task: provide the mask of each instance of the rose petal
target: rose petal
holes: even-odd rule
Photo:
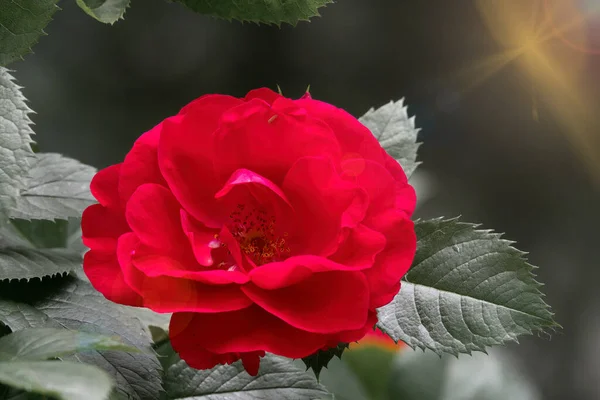
[[[117,256],[123,272],[125,282],[144,299],[144,306],[158,312],[178,312],[183,311],[216,313],[241,309],[249,306],[253,303],[242,293],[238,285],[208,285],[195,281],[165,276],[149,277],[145,275],[133,265],[132,258],[139,243],[139,239],[132,233],[128,233],[120,237],[117,248]]]
[[[119,176],[122,164],[116,164],[103,169],[97,172],[92,179],[90,186],[90,190],[93,196],[97,199],[99,203],[106,207],[113,208],[120,208],[120,200],[118,190]]]
[[[156,184],[143,184],[134,193],[127,204],[125,215],[129,225],[143,243],[158,250],[180,254],[190,250],[188,240],[183,231],[180,221],[180,205],[168,189]]]
[[[380,232],[386,236],[387,242],[385,249],[377,255],[373,267],[364,271],[369,283],[372,295],[371,302],[371,310],[389,303],[398,292],[400,288],[400,280],[409,270],[416,251],[416,235],[414,231],[414,224],[402,211],[390,210],[365,221],[366,225]]]
[[[329,259],[338,263],[357,267],[363,269],[369,268],[373,265],[376,255],[380,253],[386,246],[386,237],[382,234],[361,224],[350,230],[348,235],[335,253]]]
[[[244,100],[249,101],[253,99],[259,99],[264,101],[270,105],[272,105],[274,101],[282,96],[278,93],[277,93],[270,89],[266,88],[260,88],[252,90],[245,96]]]
[[[102,204],[95,204],[86,208],[82,215],[81,227],[82,229],[82,239],[84,244],[91,249],[100,251],[111,252],[115,252],[118,237],[130,230],[121,211],[117,209],[104,207]]]
[[[341,145],[342,151],[345,156],[350,156],[355,155],[359,158],[363,158],[372,160],[386,167],[393,177],[400,182],[406,182],[407,180],[401,166],[391,157],[385,152],[377,140],[369,130],[354,117],[345,111],[332,105],[319,101],[311,99],[300,99],[295,101],[297,105],[306,109],[309,114],[314,117],[320,119],[329,125],[337,137]]]
[[[218,236],[218,231],[214,229],[210,229],[204,226],[194,219],[189,213],[182,209],[181,208],[180,213],[181,227],[188,238],[197,262],[201,265],[206,266],[212,266],[214,262],[212,255],[212,252],[218,244],[215,237]]]
[[[143,302],[140,296],[135,292],[125,283],[124,278],[115,254],[109,254],[90,250],[84,255],[83,266],[84,271],[93,287],[105,296],[109,300],[121,304],[132,306],[142,306]]]
[[[367,281],[361,272],[339,271],[332,271],[315,274],[299,283],[281,289],[271,290],[265,290],[253,285],[245,285],[242,290],[256,304],[277,317],[297,328],[305,331],[317,333],[333,333],[345,330],[351,330],[363,327],[366,320],[369,303],[369,293]]]
[[[298,226],[298,237],[294,240],[302,246],[293,250],[293,254],[303,254],[330,255],[334,253],[339,244],[342,227],[354,227],[363,219],[368,206],[368,197],[365,191],[351,182],[342,179],[336,171],[332,161],[326,158],[312,157],[305,157],[297,160],[286,175],[282,188],[296,211],[296,215]]]
[[[361,269],[359,267],[337,263],[326,258],[312,255],[304,255],[300,256],[293,256],[281,262],[275,262],[267,264],[254,269],[248,274],[254,285],[262,289],[271,290],[279,289],[299,283],[309,278],[316,273],[334,271],[355,271]]]
[[[222,222],[214,215],[221,215],[214,199],[214,194],[222,184],[217,178],[213,168],[213,133],[217,128],[223,112],[242,103],[242,101],[229,96],[204,96],[184,108],[179,116],[165,120],[159,144],[158,152],[160,169],[172,192],[182,206],[187,211],[196,219],[211,228],[219,228]]]
[[[151,278],[165,276],[177,278],[183,278],[213,285],[240,284],[248,283],[249,279],[247,275],[239,271],[215,270],[198,270],[190,269],[190,264],[186,265],[174,258],[164,255],[153,253],[152,250],[142,246],[138,246],[132,258],[133,265],[147,276]]]
[[[171,317],[170,330],[171,338],[177,343],[173,345],[185,360],[188,349],[201,346],[209,352],[218,354],[237,353],[246,353],[256,351],[265,351],[291,358],[303,358],[322,348],[327,342],[327,336],[303,331],[289,325],[255,305],[242,310],[220,313],[176,313]]]
[[[236,169],[245,168],[270,179],[276,184],[280,184],[294,161],[303,156],[318,156],[325,155],[339,161],[340,153],[339,146],[334,135],[326,124],[305,115],[297,115],[289,110],[275,110],[263,101],[254,99],[223,113],[221,126],[215,133],[215,168],[220,177],[227,179]]]
[[[157,149],[162,127],[162,122],[138,138],[125,158],[121,168],[118,188],[122,204],[126,204],[129,199],[139,186],[148,183],[153,183],[165,186],[167,185],[159,170]]]

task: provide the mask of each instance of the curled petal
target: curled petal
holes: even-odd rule
[[[99,203],[106,207],[116,209],[120,207],[120,200],[118,190],[117,191],[121,168],[122,164],[116,164],[103,169],[97,172],[92,179],[90,186],[90,190],[93,196],[97,199]]]
[[[102,204],[94,204],[85,209],[82,216],[81,226],[82,230],[82,239],[84,244],[91,249],[100,251],[111,252],[115,252],[118,237],[125,233],[130,231],[129,227],[121,211],[117,209],[104,207]]]
[[[338,263],[365,269],[372,267],[376,256],[386,247],[386,237],[381,233],[369,228],[363,224],[359,224],[358,226],[350,230],[336,252],[329,259]]]
[[[185,360],[187,353],[200,346],[207,351],[214,354],[234,354],[265,351],[291,358],[300,358],[305,357],[324,347],[327,342],[327,336],[303,331],[293,327],[255,305],[237,311],[218,313],[175,313],[172,317],[170,327],[170,338],[178,343],[173,345]]]
[[[167,185],[159,170],[157,149],[162,127],[162,122],[139,137],[134,144],[132,148],[126,156],[121,168],[118,189],[121,199],[122,204],[126,204],[129,199],[139,186],[148,183],[153,183],[165,186]]]
[[[337,161],[340,157],[340,149],[334,135],[326,124],[305,115],[297,115],[287,109],[280,110],[272,108],[262,100],[254,99],[224,113],[221,124],[215,135],[215,153],[214,158],[216,171],[222,179],[227,179],[233,172],[241,168],[245,168],[266,177],[277,184],[281,183],[285,175],[295,160],[305,156],[327,156]]]
[[[400,289],[400,280],[409,270],[416,251],[416,235],[414,229],[414,224],[403,212],[395,210],[389,210],[365,221],[368,226],[384,234],[388,240],[385,249],[377,255],[373,267],[365,271],[372,295],[371,302],[371,310],[389,303]]]
[[[331,255],[337,250],[341,237],[341,231],[343,227],[353,228],[364,218],[368,205],[368,196],[364,189],[349,181],[342,179],[337,172],[331,159],[319,157],[305,157],[297,160],[286,175],[282,188],[292,204],[296,212],[298,236],[295,241],[302,244],[301,248],[294,249],[293,254],[302,254]]]
[[[197,281],[166,276],[150,277],[143,273],[134,266],[132,259],[140,240],[132,233],[128,233],[120,237],[117,249],[117,257],[123,273],[125,282],[144,299],[144,306],[158,312],[177,312],[182,311],[216,313],[241,309],[249,306],[253,303],[242,293],[239,286],[235,284],[227,285],[208,285]]]
[[[275,100],[282,97],[279,93],[273,91],[273,90],[266,88],[260,88],[252,90],[245,96],[244,100],[249,101],[253,99],[259,99],[264,101],[271,106]]]
[[[213,136],[218,126],[222,114],[229,109],[243,103],[241,100],[228,96],[203,96],[184,108],[178,116],[170,118],[164,121],[158,151],[159,167],[172,192],[184,209],[188,212],[197,220],[211,228],[219,228],[222,222],[217,216],[221,215],[219,208],[214,199],[214,194],[223,183],[217,179],[213,166],[214,149],[213,144]]]
[[[121,269],[114,253],[107,253],[90,250],[84,255],[83,268],[93,287],[100,292],[109,300],[121,304],[132,306],[142,306],[143,302],[141,297],[125,283]]]
[[[138,188],[127,203],[126,212],[126,218],[129,225],[143,243],[153,248],[167,252],[179,253],[183,250],[189,250],[188,240],[183,231],[180,221],[180,205],[168,189],[156,184],[144,184]]]
[[[253,285],[247,285],[243,287],[244,293],[257,305],[296,328],[309,332],[320,333],[333,333],[348,330],[359,329],[365,325],[369,303],[369,293],[367,281],[361,272],[341,271],[331,271],[315,274],[301,282],[281,289],[271,290],[265,290]],[[334,290],[336,295],[331,295]]]

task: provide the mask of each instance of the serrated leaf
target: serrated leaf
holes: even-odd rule
[[[97,367],[76,363],[56,361],[20,361],[16,362],[0,362],[0,382],[13,387],[36,393],[54,397],[63,400],[105,400],[113,387],[113,382],[107,374]]]
[[[370,130],[390,156],[399,162],[408,178],[409,178],[420,163],[416,161],[417,157],[417,153],[421,143],[417,142],[418,134],[420,130],[415,127],[415,116],[409,118],[407,108],[404,104],[404,98],[396,102],[391,102],[377,109],[372,108],[358,120]]]
[[[141,353],[132,353],[109,351],[98,352],[92,351],[76,355],[81,362],[97,365],[109,373],[115,380],[119,393],[127,398],[146,400],[158,399],[161,389],[160,364],[155,354],[150,351],[150,339],[143,329],[139,321],[124,312],[121,307],[107,300],[87,283],[73,278],[69,277],[45,282],[41,284],[34,282],[27,284],[26,288],[13,285],[0,287],[0,320],[14,331],[27,328],[62,328],[119,337],[125,344],[140,349]]]
[[[31,52],[31,48],[39,39],[44,34],[43,30],[51,20],[52,15],[58,9],[56,5],[57,0],[0,0],[0,48],[0,67],[22,58],[26,54]]]
[[[0,339],[0,361],[40,361],[72,354],[81,351],[92,350],[140,351],[137,349],[126,345],[117,338],[96,334],[52,328],[30,328],[14,332],[1,338]]]
[[[32,112],[20,90],[19,86],[15,84],[14,79],[5,68],[0,67],[0,218],[7,214],[7,210],[15,205],[20,189],[24,187],[24,182],[29,170],[30,159],[33,154],[30,144],[32,140],[31,136],[34,134],[30,127],[31,121],[28,114]],[[10,5],[0,5],[2,12],[0,16],[0,32],[2,32],[2,19],[6,17],[4,7],[13,7],[14,5],[9,1]],[[0,49],[3,49],[3,45],[0,37]]]
[[[81,255],[64,249],[39,249],[20,247],[0,247],[0,280],[27,279],[49,277],[57,275],[61,275],[81,268]]]
[[[70,227],[69,221],[65,220],[32,220],[12,219],[10,222],[18,231],[21,236],[27,239],[30,244],[36,248],[67,248],[67,239]]]
[[[540,399],[535,390],[511,359],[503,355],[492,352],[488,355],[484,354],[475,354],[470,357],[461,357],[457,359],[451,356],[439,357],[431,352],[407,351],[397,357],[393,366],[389,398],[408,400],[535,400]]]
[[[261,361],[260,369],[258,375],[254,377],[247,374],[240,361],[230,365],[219,366],[210,370],[196,370],[189,367],[184,361],[180,361],[173,365],[167,370],[164,383],[167,400],[193,400],[197,399],[214,400],[253,399],[308,400],[332,398],[325,388],[316,381],[315,377],[299,369],[291,360],[268,354]]]
[[[308,20],[312,17],[319,16],[318,9],[332,2],[332,0],[221,0],[217,1],[209,0],[176,0],[196,12],[230,20],[235,19],[235,20],[278,25],[282,23],[287,23],[291,25],[296,25],[299,21]]]
[[[91,180],[96,172],[95,168],[83,164],[76,160],[54,153],[37,153],[31,160],[31,166],[24,187],[20,192],[15,205],[10,212],[10,217],[18,219],[45,219],[50,220],[74,217],[79,218],[86,207],[96,202],[91,193],[89,187]]]
[[[330,361],[335,357],[341,358],[344,351],[348,348],[349,344],[347,343],[339,343],[338,346],[324,350],[319,350],[313,354],[307,357],[302,358],[302,360],[306,366],[307,370],[312,369],[317,379],[318,379],[322,369],[327,367]]]
[[[101,22],[105,23],[112,24],[121,19],[130,3],[130,0],[76,0],[76,2],[79,6],[82,9],[89,15]]]
[[[557,326],[548,305],[543,300],[540,285],[534,278],[531,265],[526,262],[523,252],[511,247],[511,242],[501,239],[501,235],[490,231],[476,230],[476,225],[450,220],[435,219],[427,221],[419,221],[415,225],[418,241],[416,256],[398,295],[387,305],[378,309],[379,328],[395,340],[402,340],[411,347],[428,348],[439,354],[444,352],[453,354],[485,351],[486,347],[516,341],[518,336]]]

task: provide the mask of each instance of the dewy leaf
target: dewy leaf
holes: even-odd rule
[[[20,330],[0,338],[0,361],[40,361],[72,354],[80,351],[93,350],[140,351],[135,348],[126,345],[119,339],[97,334],[52,328],[29,328],[24,330]]]
[[[216,1],[212,0],[175,0],[197,12],[231,20],[232,19],[251,22],[280,25],[282,23],[287,23],[293,25],[302,20],[308,20],[312,17],[319,15],[318,9],[333,1],[331,0],[220,0]]]
[[[30,158],[33,154],[31,146],[33,132],[30,127],[31,121],[28,114],[32,112],[20,90],[19,86],[14,83],[14,79],[5,68],[0,67],[0,216],[5,215],[8,208],[14,206],[20,189],[24,187],[25,179],[29,170]],[[11,8],[18,3],[10,2],[6,5],[2,2],[0,18],[0,32],[2,32],[2,20],[5,16],[5,7]],[[5,48],[0,38],[0,49]]]
[[[49,396],[63,400],[105,400],[113,387],[113,382],[105,372],[96,367],[78,363],[55,361],[19,361],[17,362],[0,362],[0,383],[24,390]]]
[[[161,367],[156,355],[149,351],[151,344],[139,321],[127,314],[117,305],[108,301],[87,283],[70,277],[41,283],[32,282],[22,287],[13,284],[0,286],[0,321],[14,331],[27,328],[62,328],[119,337],[126,344],[142,351],[138,353],[107,351],[100,352],[91,351],[77,355],[77,359],[82,362],[97,365],[106,371],[115,379],[118,391],[126,398],[146,400],[159,399],[161,388]]]
[[[57,275],[62,275],[75,270],[81,268],[81,255],[77,253],[62,249],[39,249],[20,247],[0,247],[0,280],[27,279],[49,277]]]
[[[293,400],[308,400],[332,398],[325,388],[318,383],[313,375],[303,371],[295,365],[291,360],[268,354],[261,361],[260,370],[256,377],[248,375],[239,361],[231,365],[218,366],[210,370],[196,370],[189,367],[184,361],[180,361],[170,367],[166,373],[164,387],[167,394],[166,398],[170,400],[192,400],[201,399],[205,400],[262,399]]]
[[[476,225],[450,220],[435,219],[417,222],[415,226],[418,240],[416,256],[398,295],[387,305],[378,309],[379,327],[396,341],[401,340],[412,347],[427,348],[439,354],[443,352],[454,354],[485,350],[487,346],[498,345],[517,340],[517,336],[557,326],[548,305],[544,302],[539,283],[535,281],[532,271],[534,267],[527,263],[522,252],[511,247],[512,242],[501,239],[500,234],[485,230],[476,230]]]
[[[25,182],[25,187],[21,190],[15,206],[10,212],[10,218],[27,219],[66,219],[70,217],[80,217],[84,209],[95,202],[89,188],[90,182],[96,171],[93,167],[88,166],[77,161],[54,153],[37,153],[31,160],[31,168]]]
[[[87,14],[99,21],[105,23],[112,24],[121,19],[130,3],[130,0],[76,0],[76,1],[80,8],[84,10]]]
[[[58,9],[56,5],[57,0],[0,0],[0,67],[22,58],[26,54],[30,52],[32,47],[44,33],[43,30],[50,21],[53,14]]]
[[[416,161],[420,143],[416,141],[420,129],[415,128],[415,117],[408,118],[408,109],[404,104],[404,98],[396,102],[391,102],[377,109],[372,108],[358,120],[369,129],[378,140],[383,148],[395,159],[399,162],[408,178],[409,178],[420,163]]]

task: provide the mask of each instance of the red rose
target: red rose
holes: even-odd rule
[[[91,249],[84,257],[84,270],[94,287],[115,303],[146,307],[158,312],[174,312],[169,333],[173,347],[189,365],[202,370],[241,359],[249,373],[257,374],[260,356],[266,351],[292,358],[302,358],[322,349],[361,339],[376,323],[376,308],[387,304],[399,292],[401,278],[407,271],[415,254],[416,238],[410,217],[415,207],[415,194],[399,164],[384,151],[368,129],[345,111],[306,96],[294,102],[267,89],[257,89],[241,99],[223,95],[206,95],[190,103],[177,115],[167,119],[140,137],[122,162],[97,172],[90,186],[99,203],[85,210],[82,221],[84,243]]]

